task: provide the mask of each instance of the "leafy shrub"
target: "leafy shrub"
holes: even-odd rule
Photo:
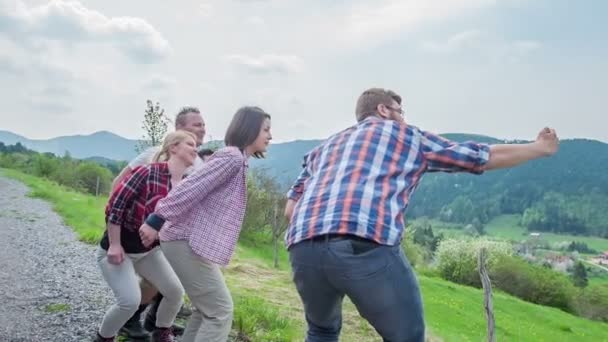
[[[491,267],[500,256],[507,256],[512,254],[512,248],[510,244],[506,242],[489,240],[490,239],[471,239],[463,240],[449,239],[441,242],[436,252],[437,266],[441,277],[447,280],[470,286],[481,287],[481,282],[477,267],[479,252],[484,247],[488,252],[488,266]]]

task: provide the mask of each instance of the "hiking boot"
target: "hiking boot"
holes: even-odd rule
[[[148,314],[145,319],[144,324],[144,328],[148,331],[153,332],[156,328],[156,316],[152,317],[152,316]],[[171,328],[173,333],[176,336],[182,336],[186,328],[176,323],[174,323]]]
[[[160,292],[155,298],[151,306],[146,315],[144,322],[144,326],[145,330],[152,332],[156,329],[156,318],[157,312],[160,302],[163,298]],[[174,323],[171,327],[175,336],[179,336],[183,335],[185,328],[182,326]]]
[[[119,331],[119,334],[133,340],[149,340],[149,332],[145,331],[141,323],[141,314],[145,309],[148,305],[140,305],[137,311],[133,315],[123,326]]]
[[[113,337],[105,338],[100,335],[98,331],[96,334],[96,338],[92,341],[95,342],[115,342],[115,338]]]
[[[180,309],[180,310],[177,315],[178,318],[186,319],[192,315],[192,310],[184,304]]]
[[[155,328],[152,334],[152,341],[150,342],[176,342],[175,337],[173,333],[172,328]]]

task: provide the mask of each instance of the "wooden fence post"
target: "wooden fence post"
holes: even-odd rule
[[[99,192],[100,178],[101,177],[97,176],[96,187],[96,194],[95,192],[96,197],[99,196]]]
[[[278,251],[278,237],[280,229],[278,216],[279,214],[279,201],[275,198],[273,198],[273,210],[272,223],[273,245],[273,264],[274,268],[279,268]]]
[[[493,311],[492,294],[492,290],[491,281],[488,274],[486,267],[487,257],[487,248],[481,248],[479,254],[478,263],[478,267],[483,288],[484,292],[484,310],[487,322],[487,342],[496,342],[495,329],[495,320]]]

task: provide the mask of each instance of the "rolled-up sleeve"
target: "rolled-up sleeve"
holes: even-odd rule
[[[449,140],[429,132],[421,132],[422,136],[422,148],[427,172],[467,172],[475,174],[480,174],[484,172],[484,165],[488,162],[490,155],[490,149],[488,144],[480,143],[469,141],[460,143]]]
[[[287,198],[298,202],[304,191],[306,183],[310,177],[312,172],[312,168],[314,160],[320,149],[316,148],[304,156],[303,161],[302,170],[294,183],[287,193]]]
[[[142,167],[138,167],[120,183],[112,194],[109,201],[107,217],[107,221],[112,224],[118,225],[122,225],[125,209],[130,207],[136,196],[144,194],[143,188],[146,186],[146,181],[149,174],[149,168],[144,166]]]

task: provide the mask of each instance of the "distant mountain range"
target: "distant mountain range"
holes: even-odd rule
[[[136,155],[135,148],[138,141],[125,138],[107,131],[101,131],[88,135],[81,135],[65,136],[48,139],[29,139],[20,135],[7,131],[0,131],[0,141],[7,145],[12,145],[18,142],[30,149],[39,152],[49,152],[59,156],[63,156],[67,150],[73,158],[84,159],[92,157],[101,157],[119,161],[132,159]]]
[[[107,159],[118,161],[128,161],[136,156],[135,147],[139,140],[128,139],[107,131],[102,131],[87,135],[62,136],[50,139],[30,139],[8,131],[0,131],[0,141],[7,145],[19,143],[30,149],[40,152],[49,152],[62,157],[68,151],[72,157],[80,159],[92,159],[107,164]],[[293,180],[298,175],[302,162],[302,157],[323,140],[298,140],[290,142],[271,144],[266,159],[262,160],[251,160],[251,166],[267,169],[270,173],[282,182]],[[496,142],[500,140],[489,137],[475,135],[447,134],[450,138],[458,140],[466,140],[473,139],[490,142]]]
[[[49,152],[61,156],[67,151],[75,158],[101,160],[105,162],[109,159],[117,161],[127,161],[136,156],[135,147],[138,141],[125,138],[107,131],[102,131],[87,135],[66,136],[42,140],[34,140],[6,131],[0,131],[0,142],[9,145],[19,142],[28,148],[40,152]],[[263,168],[276,177],[283,183],[293,181],[299,173],[304,155],[322,141],[320,140],[297,140],[290,142],[270,144],[266,160],[251,160],[252,167]],[[564,152],[568,151],[569,155],[573,153],[572,157],[576,156],[577,166],[583,168],[587,165],[597,165],[597,153],[608,157],[608,144],[592,140],[575,139],[562,141],[561,148]],[[457,141],[473,140],[490,143],[499,143],[505,141],[491,137],[468,134],[449,133],[442,136]],[[573,165],[562,165],[561,170],[571,169]]]

